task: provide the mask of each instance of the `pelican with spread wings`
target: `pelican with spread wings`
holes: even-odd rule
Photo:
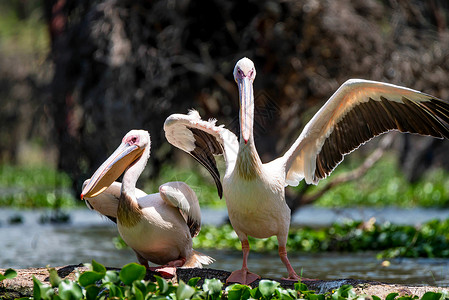
[[[254,101],[253,84],[256,74],[253,62],[247,58],[243,58],[236,63],[233,74],[239,90],[240,108],[239,116],[240,124],[240,138],[222,126],[217,126],[215,120],[203,121],[197,111],[191,111],[187,114],[173,114],[166,119],[164,128],[167,140],[173,145],[189,153],[210,172],[217,186],[219,197],[225,196],[230,221],[242,244],[243,260],[242,269],[232,272],[227,281],[248,284],[260,277],[249,271],[247,265],[249,250],[248,236],[259,238],[265,238],[276,235],[278,240],[278,250],[280,258],[286,267],[289,275],[287,279],[294,280],[300,279],[287,258],[286,244],[290,221],[290,210],[285,201],[285,185],[297,186],[303,178],[307,184],[316,184],[331,173],[346,155],[374,137],[391,130],[428,135],[440,138],[449,138],[449,102],[434,97],[411,89],[390,84],[359,79],[350,79],[341,86],[307,124],[300,135],[284,155],[268,163],[262,163],[255,146],[253,133],[254,113]],[[222,181],[214,159],[218,155],[223,155],[226,162],[226,170]]]

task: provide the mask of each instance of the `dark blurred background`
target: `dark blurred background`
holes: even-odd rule
[[[197,108],[204,119],[213,117],[237,133],[238,95],[232,73],[236,61],[245,55],[253,60],[257,70],[255,85],[256,103],[256,144],[264,162],[281,155],[299,134],[303,126],[336,89],[349,78],[362,78],[399,84],[449,100],[449,2],[445,0],[342,0],[338,1],[296,0],[271,1],[183,0],[178,1],[110,0],[102,1],[80,0],[11,0],[0,2],[0,163],[21,164],[42,163],[59,168],[73,178],[73,190],[78,192],[82,183],[118,145],[124,134],[134,128],[147,129],[152,136],[152,152],[151,167],[145,176],[153,177],[157,175],[163,163],[178,159],[180,154],[166,142],[162,128],[164,120],[172,113],[186,113],[189,108]],[[402,167],[410,181],[418,180],[423,170],[433,166],[449,167],[448,142],[434,139],[419,139],[406,135],[397,135],[395,145]]]

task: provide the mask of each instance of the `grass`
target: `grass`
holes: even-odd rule
[[[82,205],[82,202],[75,198],[71,192],[72,182],[68,175],[46,166],[36,166],[32,165],[14,166],[5,164],[0,166],[0,207],[25,208],[71,208]],[[144,182],[143,186],[143,190],[152,193],[156,193],[160,185],[166,182],[173,181],[184,181],[194,190],[198,197],[201,206],[214,207],[225,207],[225,201],[219,199],[215,186],[207,176],[209,174],[201,174],[199,170],[192,171],[184,169],[178,169],[168,165],[163,166],[160,174],[157,178]]]
[[[377,207],[394,206],[406,208],[415,207],[449,207],[449,172],[441,169],[431,170],[422,178],[426,179],[411,185],[399,169],[395,157],[387,155],[370,169],[365,176],[355,181],[339,185],[323,195],[314,205],[325,207],[343,207],[366,206]],[[8,206],[21,208],[54,207],[70,208],[80,204],[69,192],[72,185],[71,179],[65,174],[45,166],[22,166],[0,165],[0,206]],[[162,167],[159,176],[153,179],[143,182],[143,190],[152,193],[157,192],[159,185],[171,181],[184,181],[195,191],[202,207],[212,207],[225,208],[225,199],[219,199],[215,185],[206,170],[195,163],[192,168],[183,168],[167,164]],[[332,180],[332,176],[353,169],[358,165],[356,160],[348,160],[343,162],[327,180]],[[317,186],[311,187],[309,193],[315,192],[324,186],[324,181]]]
[[[54,169],[43,166],[22,166],[0,165],[0,207],[27,208],[41,208],[45,207],[56,208],[73,208],[76,204],[75,200],[70,191],[72,181],[65,173],[55,171]]]

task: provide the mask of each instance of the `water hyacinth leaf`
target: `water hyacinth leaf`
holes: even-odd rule
[[[449,299],[449,291],[447,290],[443,290],[442,292],[441,290],[442,296],[442,298],[445,299]]]
[[[149,298],[147,296],[147,299],[156,300],[165,300],[170,299],[177,300],[176,298],[176,294],[175,296],[174,294],[170,296],[166,296],[158,295],[154,296],[154,295]]]
[[[86,299],[89,300],[93,300],[97,299],[97,295],[98,296],[100,292],[100,288],[98,286],[94,285],[91,285],[85,288],[86,292]]]
[[[178,285],[177,289],[176,290],[176,295],[177,299],[190,299],[193,295],[195,293],[195,289],[192,287],[186,284],[181,280]]]
[[[442,297],[442,293],[431,292],[427,292],[422,296],[421,300],[440,300]]]
[[[105,266],[99,263],[94,260],[92,260],[92,270],[99,273],[105,274],[107,270],[106,270]]]
[[[164,294],[168,291],[169,287],[169,285],[167,281],[161,277],[156,275],[154,276],[157,282],[159,290],[159,294]]]
[[[12,279],[16,277],[17,276],[17,272],[13,269],[10,268],[4,271],[6,272],[3,274],[7,279]]]
[[[307,285],[303,284],[305,283],[297,282],[299,283],[295,283],[294,286],[295,290],[299,292],[306,291],[308,291],[308,289]]]
[[[123,298],[123,292],[121,287],[116,285],[110,285],[109,290],[109,298],[114,299],[114,298],[119,299]]]
[[[259,283],[259,290],[263,297],[269,297],[275,293],[276,289],[280,284],[279,282],[268,280],[261,280]]]
[[[59,276],[55,268],[52,268],[48,270],[50,275],[49,277],[51,286],[54,287],[58,287],[62,280]]]
[[[325,300],[325,296],[324,294],[320,294],[316,295],[317,294],[312,293],[309,291],[307,291],[307,296],[309,300]]]
[[[33,277],[33,299],[38,299],[36,300],[42,299],[44,300],[51,299],[54,294],[54,290],[53,289],[50,285],[42,283],[34,276]]]
[[[139,264],[135,263],[131,263],[126,265],[120,270],[119,276],[122,281],[125,285],[131,285],[133,281],[138,280],[143,280],[146,274],[146,270],[145,267]]]
[[[255,299],[259,299],[263,297],[259,289],[259,287],[254,288],[249,290],[250,292],[251,297]]]
[[[10,268],[6,270],[5,270],[4,274],[0,274],[0,281],[1,281],[5,279],[12,279],[16,277],[17,276],[17,272],[14,270]]]
[[[200,279],[202,278],[199,277],[192,277],[194,278],[190,278],[187,284],[190,286],[195,287]]]
[[[176,296],[175,293],[176,295],[177,287],[179,286],[175,286],[171,283],[169,283],[169,287],[167,293],[165,294],[170,295]]]
[[[86,287],[90,285],[94,284],[98,281],[104,278],[105,274],[106,273],[101,273],[93,271],[86,271],[80,275],[79,280],[78,280],[81,286]]]
[[[38,300],[42,298],[41,296],[40,285],[40,281],[38,281],[33,275],[33,299],[37,299]]]
[[[157,288],[157,285],[153,282],[150,281],[146,283],[146,291],[149,293],[155,292]]]
[[[133,297],[129,297],[127,298],[132,298],[136,300],[144,300],[144,294],[140,288],[138,288],[133,282],[133,286],[131,290],[132,292],[133,293],[129,296],[135,296]]]
[[[107,270],[105,275],[103,279],[103,282],[116,283],[118,283],[120,280],[119,275],[117,271],[115,271]]]
[[[83,293],[81,287],[75,282],[68,280],[65,280],[61,281],[58,288],[59,290],[59,297],[64,300],[67,299],[67,300],[78,299],[83,299]]]
[[[381,300],[381,298],[377,296],[373,295],[371,296],[373,300]]]
[[[147,288],[143,281],[134,281],[132,285],[133,285],[133,290],[137,291],[136,292],[136,293],[139,292],[143,295],[147,294]]]
[[[358,297],[357,296],[355,292],[353,291],[353,287],[350,285],[342,285],[339,289],[338,288],[332,296],[332,299],[336,299],[347,298],[345,299],[352,298],[350,299]]]
[[[390,295],[389,293],[385,299],[386,300],[393,300],[400,294],[396,293],[390,293]]]
[[[227,294],[228,292],[228,300],[245,300],[249,299],[251,295],[250,293],[250,289],[248,286],[240,284],[234,284],[230,286],[229,285],[226,289]]]
[[[212,295],[220,293],[222,290],[223,285],[221,281],[217,279],[205,279],[205,281],[203,285],[203,290],[209,294],[210,295]]]
[[[291,290],[289,290],[277,287],[275,291],[277,298],[281,299],[282,300],[291,300],[295,299],[295,298],[291,292]]]

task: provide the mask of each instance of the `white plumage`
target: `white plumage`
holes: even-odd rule
[[[242,243],[243,257],[242,269],[233,272],[227,281],[248,284],[259,277],[247,270],[247,257],[249,252],[248,235],[260,238],[276,235],[279,243],[279,255],[289,274],[288,279],[299,280],[298,276],[289,263],[285,249],[290,221],[290,210],[285,201],[285,185],[297,185],[303,179],[308,183],[317,184],[319,180],[329,175],[342,160],[344,156],[379,134],[392,130],[429,135],[440,138],[449,138],[449,103],[418,91],[390,84],[359,79],[351,79],[344,83],[306,125],[302,133],[284,155],[269,163],[262,163],[255,147],[253,133],[254,107],[253,83],[256,73],[253,62],[246,57],[238,61],[234,69],[234,77],[239,90],[240,106],[239,118],[240,122],[240,140],[231,132],[213,122],[202,121],[197,112],[193,111],[186,115],[177,114],[169,116],[166,121],[164,127],[168,141],[177,147],[191,154],[210,171],[215,181],[220,196],[224,193],[231,223]],[[213,156],[224,154],[226,162],[226,172],[221,182]]]
[[[131,130],[123,139],[122,143],[117,149],[100,167],[91,178],[84,183],[83,190],[81,197],[88,201],[88,206],[116,222],[121,236],[128,246],[134,250],[140,263],[148,267],[148,261],[165,266],[153,268],[166,276],[173,276],[176,267],[200,267],[204,264],[210,264],[213,259],[192,249],[192,238],[199,234],[201,223],[201,213],[197,197],[193,190],[186,184],[182,182],[171,182],[161,185],[158,193],[148,195],[135,187],[137,181],[146,164],[150,154],[150,138],[148,132],[141,130]],[[123,183],[112,182],[124,172]]]

